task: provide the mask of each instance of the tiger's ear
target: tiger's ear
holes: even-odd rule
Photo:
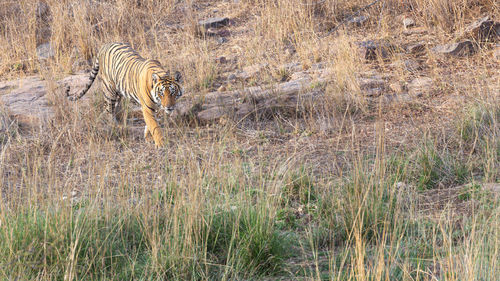
[[[182,74],[178,71],[175,72],[175,76],[174,78],[176,82],[181,83],[183,79]]]
[[[153,73],[152,76],[153,85],[157,83],[158,83],[158,82],[160,79],[160,77],[155,73]]]

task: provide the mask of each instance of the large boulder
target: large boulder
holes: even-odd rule
[[[10,116],[18,122],[21,127],[38,127],[53,117],[55,112],[53,107],[55,99],[49,98],[48,91],[48,82],[36,76],[33,76],[5,82],[0,82],[0,103]],[[65,79],[58,81],[56,85],[71,85],[72,87],[81,89],[84,84],[88,82],[88,74],[79,74],[66,77]],[[63,95],[63,91],[55,91]]]
[[[50,106],[51,104],[46,95],[47,91],[46,81],[43,80],[38,77],[29,77],[12,81],[0,83],[0,101],[4,106],[12,117],[18,120],[19,124],[22,125],[34,126],[39,123],[45,121],[53,116],[54,112]]]
[[[214,92],[206,94],[204,97],[195,101],[187,99],[179,101],[178,105],[172,116],[174,119],[192,121],[204,124],[213,123],[225,118],[232,118],[239,120],[252,116],[253,113],[263,116],[269,116],[274,112],[279,112],[282,114],[297,114],[302,108],[301,101],[305,99],[313,99],[318,96],[321,92],[311,90],[311,79],[305,76],[302,78],[278,84],[274,87],[249,87],[243,90],[224,92]],[[315,83],[323,81],[315,81]]]

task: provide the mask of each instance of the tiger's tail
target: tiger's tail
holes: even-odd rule
[[[79,94],[71,96],[69,94],[70,90],[70,86],[67,86],[66,89],[66,94],[69,100],[73,101],[77,100],[81,98],[85,95],[92,85],[99,71],[99,63],[98,59],[96,59],[93,67],[90,74],[89,78],[89,82],[85,85],[85,89],[82,90]]]

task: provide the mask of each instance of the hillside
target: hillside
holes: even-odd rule
[[[0,280],[415,280],[499,280],[500,164],[500,7],[495,0],[353,0],[240,0],[190,1],[166,0],[144,1],[120,0],[24,0],[0,2]],[[160,148],[144,140],[144,122],[138,105],[125,100],[123,125],[114,122],[104,108],[104,98],[97,82],[82,100],[69,102],[64,89],[71,86],[70,96],[83,89],[99,47],[108,42],[129,42],[143,57],[157,59],[168,70],[182,72],[184,92],[171,116],[157,114],[167,146]]]

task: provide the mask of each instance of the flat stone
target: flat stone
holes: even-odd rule
[[[380,88],[385,88],[387,83],[386,82],[385,80],[375,77],[373,78],[358,78],[358,82],[361,89]]]
[[[36,76],[4,82],[0,82],[0,102],[13,119],[17,120],[19,124],[24,127],[38,127],[54,116],[53,102],[47,96],[47,82]],[[60,86],[69,85],[80,91],[88,81],[88,74],[79,74],[66,77],[66,78],[57,82]]]
[[[54,112],[46,95],[46,82],[37,77],[31,77],[17,80],[19,82],[18,87],[10,91],[10,93],[0,96],[0,101],[7,109],[11,116],[19,121],[23,125],[35,125],[36,122],[44,121],[49,119],[53,116]]]
[[[404,66],[406,70],[412,73],[414,73],[418,71],[422,70],[422,68],[418,62],[414,60],[410,59],[407,59],[403,61]]]
[[[217,39],[217,41],[220,45],[221,44],[228,42],[228,39],[224,37],[221,37]]]
[[[428,34],[428,30],[423,27],[416,27],[414,28],[413,28],[406,30],[403,31],[403,34],[407,36],[418,35]]]
[[[365,41],[359,42],[357,44],[362,50],[362,56],[367,60],[374,60],[379,57],[383,59],[387,59],[392,54],[398,51],[398,49],[396,46],[385,41],[380,41],[369,40]]]
[[[415,54],[419,54],[424,52],[426,48],[426,43],[424,42],[416,42],[418,43],[413,43],[406,46],[406,50],[408,53]]]
[[[298,72],[295,72],[290,75],[290,80],[295,80],[306,79],[310,79],[310,75],[302,71]]]
[[[385,80],[378,77],[372,77],[370,78],[358,78],[358,81],[360,88],[364,93],[367,96],[373,97],[374,96],[378,96],[382,94],[386,91],[387,87],[387,83]]]
[[[313,71],[320,71],[324,69],[325,67],[325,63],[319,62],[320,63],[315,63],[311,65],[310,70]]]
[[[290,72],[298,72],[303,70],[303,68],[301,64],[297,62],[290,62],[292,63],[288,63],[281,66],[281,69],[283,69]]]
[[[232,81],[236,79],[237,78],[236,74],[232,73],[228,76],[227,80],[228,79],[230,81]]]
[[[500,36],[500,23],[491,20],[489,16],[484,17],[479,19],[466,26],[464,33],[464,37],[467,37],[467,39],[471,39],[478,42],[492,41],[496,41]]]
[[[199,26],[204,28],[206,29],[213,28],[217,28],[221,27],[226,26],[229,24],[229,18],[225,17],[212,17],[214,18],[209,18],[198,22]]]
[[[403,19],[403,26],[406,28],[410,28],[415,26],[416,24],[414,19],[407,17]]]
[[[403,93],[405,91],[405,87],[404,83],[398,81],[390,84],[389,87],[393,92],[398,93]]]
[[[266,63],[262,63],[264,64],[257,64],[249,66],[243,67],[243,68],[240,72],[236,74],[237,78],[244,80],[246,80],[256,76],[257,75],[261,72],[263,68],[267,67],[269,65]]]
[[[226,110],[219,106],[215,106],[198,112],[197,116],[200,121],[205,122],[212,122],[219,119],[225,115],[226,115]]]
[[[387,94],[383,96],[383,101],[387,104],[392,104],[394,105],[408,103],[414,101],[414,98],[410,96],[407,92],[400,92],[402,93],[391,94]]]
[[[230,31],[226,29],[222,29],[222,30],[215,28],[209,28],[205,31],[205,35],[209,37],[226,37],[231,35]]]
[[[238,106],[236,111],[235,114],[238,119],[244,118],[245,117],[252,112],[255,111],[255,107],[253,104],[249,103],[244,103]]]
[[[227,118],[246,118],[250,112],[260,112],[267,116],[268,113],[279,111],[286,114],[296,112],[302,108],[297,106],[299,100],[308,99],[312,99],[323,94],[321,91],[317,91],[311,90],[311,78],[304,77],[299,79],[281,83],[271,88],[257,86],[251,87],[247,87],[243,90],[239,90],[222,92],[213,92],[205,94],[203,99],[196,103],[191,99],[181,99],[177,104],[176,109],[172,114],[172,118],[189,121],[196,120],[203,124],[218,122]],[[324,80],[319,80],[318,83],[324,82]]]
[[[413,59],[407,59],[403,60],[397,60],[394,62],[390,64],[390,66],[398,69],[402,69],[407,71],[411,73],[415,73],[421,70],[422,70],[422,65],[421,67],[420,63]]]
[[[352,24],[356,26],[361,26],[365,23],[366,23],[369,18],[369,16],[358,16],[349,20],[348,23]]]
[[[433,84],[433,82],[431,78],[427,77],[419,77],[414,79],[409,83],[408,88],[408,93],[412,96],[421,96],[425,94],[427,94],[431,91]]]
[[[473,42],[468,40],[466,40],[456,43],[440,45],[433,48],[432,49],[433,52],[438,54],[450,56],[460,57],[469,56],[475,53],[476,49]]]

